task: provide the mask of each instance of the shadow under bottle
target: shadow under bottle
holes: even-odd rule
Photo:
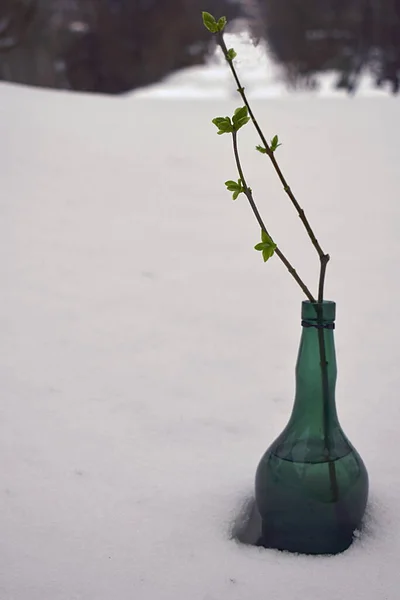
[[[335,401],[335,389],[337,372],[334,339],[335,303],[326,301],[319,305],[305,301],[302,305],[302,323],[303,329],[296,368],[296,393],[292,414],[285,429],[264,454],[258,466],[256,476],[256,502],[262,521],[262,531],[258,545],[288,551],[309,554],[336,554],[348,548],[352,543],[354,531],[360,527],[366,506],[368,494],[368,475],[362,459],[345,435],[338,420]],[[325,373],[322,367],[321,344],[325,355]]]

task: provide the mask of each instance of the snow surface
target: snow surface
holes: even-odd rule
[[[291,410],[302,295],[276,258],[265,265],[253,249],[260,232],[243,198],[233,203],[222,182],[236,175],[228,136],[218,137],[210,119],[230,113],[239,104],[237,100],[158,100],[137,97],[105,98],[0,85],[0,279],[0,364],[2,385],[0,430],[0,600],[9,600],[319,600],[399,600],[400,472],[398,462],[400,363],[396,311],[399,304],[400,219],[399,176],[400,103],[392,98],[325,99],[298,97],[254,101],[254,107],[268,136],[280,134],[279,159],[332,260],[328,272],[327,296],[337,301],[338,407],[345,430],[366,461],[371,481],[371,499],[364,533],[346,553],[335,557],[301,557],[238,544],[230,533],[253,493],[253,476],[260,456],[285,424]],[[273,235],[311,287],[316,288],[318,262],[266,159],[253,150],[257,140],[249,127],[241,134],[241,151],[249,182]]]

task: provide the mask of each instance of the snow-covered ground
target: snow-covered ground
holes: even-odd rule
[[[370,473],[371,495],[365,532],[345,554],[334,557],[300,557],[242,545],[231,539],[232,526],[253,494],[253,477],[260,455],[283,427],[291,410],[302,295],[276,258],[265,265],[253,248],[260,233],[243,197],[233,203],[222,182],[236,175],[228,136],[217,137],[211,118],[230,113],[240,102],[227,98],[193,99],[106,98],[30,89],[2,84],[0,88],[0,374],[0,600],[298,600],[398,600],[400,540],[400,473],[398,462],[400,363],[396,311],[399,304],[400,223],[399,174],[400,103],[393,98],[333,98],[287,97],[255,101],[254,106],[268,137],[278,133],[283,143],[278,157],[332,261],[329,266],[327,296],[337,301],[338,409],[345,430],[364,458]],[[242,157],[249,181],[273,236],[315,290],[319,264],[266,159],[254,151],[256,139],[249,126],[241,136]]]

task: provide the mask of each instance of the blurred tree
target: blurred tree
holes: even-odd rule
[[[303,82],[307,85],[315,85],[315,75],[320,72],[334,70],[339,74],[337,85],[351,92],[356,89],[362,71],[367,67],[375,74],[377,85],[389,80],[394,92],[399,91],[400,69],[400,0],[244,0],[245,3],[256,4],[261,18],[253,26],[259,36],[261,23],[261,33],[266,39],[272,54],[285,69],[289,81],[296,85]]]
[[[210,47],[210,40],[200,18],[201,10],[209,9],[233,17],[238,14],[238,4],[227,0],[96,0],[96,9],[89,31],[76,40],[68,49],[66,56],[67,76],[72,88],[111,93],[118,93],[153,83],[170,73],[179,69],[204,62]]]
[[[0,79],[31,85],[50,87],[68,87],[64,72],[63,51],[67,39],[71,34],[69,27],[71,22],[78,19],[80,14],[78,1],[70,0],[0,0],[0,45],[4,51],[0,52]]]
[[[0,0],[0,79],[36,85],[67,88],[78,90],[116,94],[153,83],[172,72],[188,66],[203,63],[210,50],[210,37],[202,24],[201,9],[227,15],[231,19],[240,14],[240,0]]]
[[[2,0],[0,7],[0,52],[10,51],[19,44],[23,43],[26,34],[34,18],[37,8],[36,0]]]

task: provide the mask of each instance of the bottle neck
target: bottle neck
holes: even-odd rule
[[[303,326],[298,357],[296,367],[296,393],[292,416],[296,420],[304,418],[311,427],[317,429],[335,426],[338,422],[335,399],[335,390],[337,374],[336,358],[333,328],[327,328],[333,325],[333,322],[323,321],[323,327]]]
[[[339,424],[335,401],[335,389],[337,373],[333,325],[335,318],[335,303],[327,302],[317,306],[304,301],[302,311],[303,327],[296,369],[296,390],[294,406],[289,422],[274,444],[273,451],[275,455],[285,460],[299,463],[332,461],[344,456],[351,451],[351,447]]]

